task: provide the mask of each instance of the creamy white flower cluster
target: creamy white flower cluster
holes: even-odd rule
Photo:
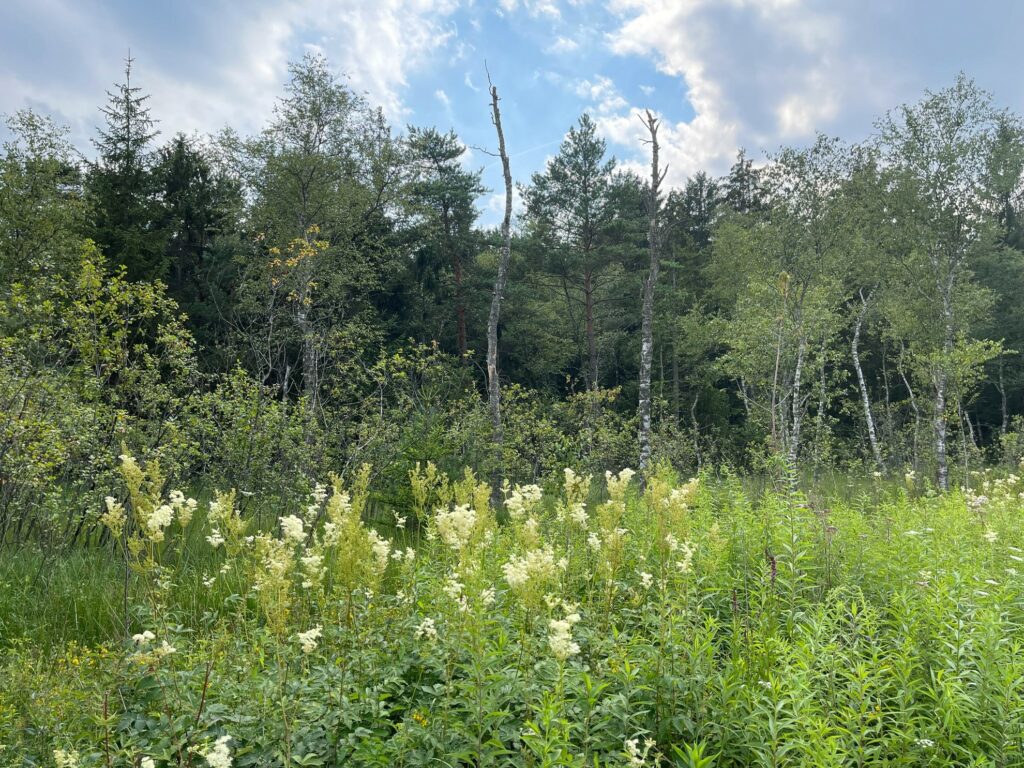
[[[296,636],[301,646],[304,653],[309,654],[315,651],[318,645],[318,642],[322,635],[322,626],[318,625],[304,632],[300,632]]]
[[[614,500],[622,500],[631,481],[635,475],[635,471],[629,468],[624,468],[616,475],[609,470],[605,472],[606,485],[609,496]]]
[[[505,508],[510,518],[515,521],[521,520],[539,504],[543,496],[543,491],[538,485],[531,484],[527,485],[517,485],[505,499]]]
[[[469,542],[478,519],[476,511],[468,504],[454,505],[451,509],[441,508],[436,511],[434,522],[435,529],[437,534],[445,544],[454,550],[459,551]]]
[[[563,619],[553,619],[549,620],[548,641],[551,652],[559,661],[564,661],[580,652],[580,646],[573,640],[572,627],[580,621],[580,616],[573,606],[565,606],[566,613]]]
[[[557,574],[559,565],[555,559],[554,552],[550,545],[528,551],[522,556],[514,555],[502,567],[507,582],[511,588],[518,590],[524,589],[530,581],[543,582],[553,579]]]

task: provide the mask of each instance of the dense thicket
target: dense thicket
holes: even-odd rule
[[[1023,124],[965,78],[881,117],[875,134],[854,147],[822,135],[809,147],[782,149],[761,167],[740,154],[726,178],[697,173],[681,188],[651,196],[650,181],[618,167],[587,114],[569,129],[555,158],[521,187],[526,205],[515,226],[508,287],[499,327],[504,447],[495,459],[485,401],[486,324],[500,245],[500,233],[480,227],[476,202],[485,191],[456,134],[414,125],[400,133],[315,56],[297,63],[265,129],[253,136],[161,136],[131,65],[103,108],[93,158],[79,157],[60,128],[31,111],[15,114],[0,163],[0,541],[27,535],[99,537],[93,516],[124,451],[159,461],[175,480],[300,499],[315,478],[368,461],[378,468],[378,501],[388,501],[417,461],[434,460],[453,472],[467,464],[488,477],[496,460],[507,478],[526,481],[570,465],[589,472],[635,464],[642,295],[652,232],[661,243],[651,359],[652,457],[688,469],[712,462],[756,466],[775,456],[814,470],[838,464],[882,472],[911,470],[943,487],[981,461],[1019,459],[1024,372]]]

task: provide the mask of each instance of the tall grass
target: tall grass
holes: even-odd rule
[[[184,504],[160,498],[158,480],[128,466],[125,495],[111,519],[120,545],[111,552],[73,553],[53,563],[28,550],[2,563],[0,613],[5,643],[0,676],[0,763],[50,765],[55,751],[82,766],[236,765],[823,766],[1024,765],[1024,536],[1019,523],[1023,486],[1017,478],[973,477],[974,492],[936,495],[876,480],[802,493],[790,481],[770,484],[759,496],[729,473],[681,482],[666,471],[652,478],[642,494],[626,473],[597,484],[568,472],[557,489],[509,488],[500,516],[488,506],[489,489],[474,478],[412,472],[409,508],[393,513],[394,537],[383,537],[363,521],[369,493],[364,481],[314,494],[306,510],[261,533],[239,516],[232,496],[154,527],[166,502],[180,515]],[[129,566],[127,613],[124,604],[125,561]]]

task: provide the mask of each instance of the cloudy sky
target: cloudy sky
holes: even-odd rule
[[[70,126],[75,142],[87,150],[107,88],[120,78],[128,49],[136,60],[132,79],[152,95],[152,110],[165,136],[179,130],[213,132],[229,123],[242,133],[259,131],[285,81],[287,64],[309,50],[323,51],[337,71],[382,107],[397,127],[412,124],[454,128],[467,145],[490,148],[495,144],[489,119],[485,63],[500,91],[514,178],[525,182],[555,150],[566,129],[586,110],[594,116],[612,151],[624,164],[640,164],[645,154],[637,112],[647,106],[662,115],[664,153],[675,185],[700,168],[717,175],[727,170],[740,146],[759,158],[785,144],[805,144],[817,130],[856,141],[869,135],[874,118],[902,102],[916,100],[926,88],[941,89],[962,69],[995,94],[997,102],[1024,113],[1024,78],[1020,77],[1019,40],[1024,24],[1024,2],[1013,0],[856,0],[496,0],[107,0],[2,0],[5,20],[0,27],[0,113],[31,106]],[[478,150],[467,161],[485,169],[485,183],[498,190],[501,177],[491,158]],[[481,200],[486,219],[494,220],[498,199]]]

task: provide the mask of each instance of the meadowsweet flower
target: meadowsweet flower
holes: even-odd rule
[[[522,520],[537,504],[542,499],[543,491],[538,485],[517,485],[505,500],[505,508],[510,518],[515,521]]]
[[[322,635],[322,626],[319,625],[304,632],[300,632],[296,636],[301,646],[304,653],[308,654],[313,652],[317,649],[318,641]]]
[[[215,584],[216,580],[216,576],[212,576],[203,579],[202,582],[205,588],[210,588]]]
[[[205,538],[211,546],[215,549],[220,547],[225,541],[225,539],[218,529],[214,528],[211,533]]]
[[[155,764],[154,760],[150,757],[146,756],[141,759],[140,764],[140,768],[155,768]]]
[[[649,589],[653,584],[654,580],[652,574],[645,572],[640,572],[640,580],[642,585],[645,589]]]
[[[148,630],[144,631],[144,632],[132,635],[132,639],[135,644],[141,647],[147,647],[155,638],[155,634]]]
[[[696,496],[699,489],[700,482],[699,478],[692,478],[681,486],[672,490],[669,496],[669,502],[673,505],[679,506],[683,509],[687,509]]]
[[[492,587],[488,587],[481,592],[481,603],[486,607],[492,606],[495,601],[496,595],[496,590]]]
[[[318,505],[321,505],[326,500],[328,493],[326,486],[319,483],[317,483],[310,495],[312,501]]]
[[[324,575],[323,556],[318,554],[306,554],[301,557],[300,561],[305,578],[302,582],[302,588],[307,589],[320,585]]]
[[[383,572],[386,568],[390,557],[391,546],[389,542],[383,538],[375,531],[370,530],[366,533],[370,541],[376,567],[379,572]]]
[[[572,522],[583,527],[587,525],[589,518],[585,508],[585,502],[578,502],[569,507],[568,515],[568,519]]]
[[[602,545],[600,537],[596,532],[591,532],[588,536],[587,540],[587,544],[590,549],[596,552],[600,551]]]
[[[282,533],[282,538],[287,541],[294,543],[302,543],[305,539],[304,523],[302,519],[294,515],[285,516],[279,519]]]
[[[78,768],[80,756],[78,752],[74,750],[66,751],[62,749],[54,749],[53,754],[56,768]]]
[[[626,491],[632,479],[636,475],[635,471],[629,468],[624,468],[617,475],[609,471],[605,472],[606,487],[610,498],[616,501],[623,501]]]
[[[579,614],[568,614],[564,619],[553,619],[549,621],[548,640],[550,649],[557,660],[564,661],[580,652],[579,645],[573,641],[572,632],[572,626],[580,620]]]
[[[909,490],[913,490],[915,485],[916,477],[916,473],[914,469],[910,469],[905,472],[904,477],[905,484]]]
[[[107,527],[115,539],[120,537],[123,531],[126,520],[126,515],[123,507],[113,496],[107,496],[104,501],[106,510],[100,518],[101,523]]]
[[[231,754],[228,745],[231,740],[230,736],[225,735],[218,738],[213,746],[209,751],[202,755],[210,768],[231,768],[232,764]]]
[[[438,509],[435,518],[435,526],[437,533],[445,544],[457,551],[462,549],[469,541],[477,521],[476,511],[468,504],[454,506],[452,509]]]
[[[530,580],[539,581],[550,580],[556,575],[558,566],[555,561],[553,551],[550,546],[528,551],[522,556],[513,555],[511,559],[506,563],[502,567],[507,583],[514,589],[522,589]]]
[[[438,635],[434,619],[427,617],[422,620],[415,631],[415,637],[418,639],[436,640]]]
[[[166,640],[162,640],[160,646],[153,652],[159,659],[175,653],[177,649],[169,644]]]
[[[642,750],[638,738],[634,738],[625,740],[625,751],[628,761],[629,768],[642,768],[646,765],[646,760],[650,752],[655,747],[655,741],[645,737]]]
[[[983,535],[983,537],[989,544],[995,543],[998,539],[998,534],[995,530],[987,529]]]
[[[162,505],[152,511],[146,521],[146,527],[150,540],[154,542],[159,542],[164,540],[164,529],[170,526],[173,521],[174,509],[168,505]]]
[[[395,510],[394,516],[396,528],[401,529],[406,529],[407,519],[408,519],[406,515],[401,515]]]

